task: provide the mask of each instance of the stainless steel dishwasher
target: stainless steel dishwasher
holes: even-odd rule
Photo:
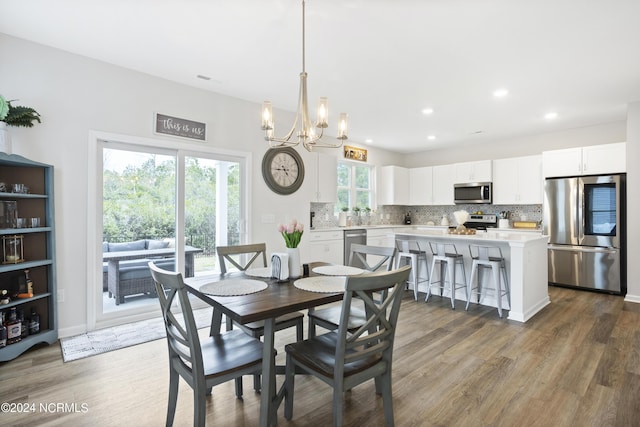
[[[349,261],[351,250],[351,245],[355,243],[355,244],[359,244],[366,245],[367,234],[366,229],[352,229],[344,231],[344,265],[349,265]],[[353,266],[362,268],[366,266],[358,259],[356,259]]]

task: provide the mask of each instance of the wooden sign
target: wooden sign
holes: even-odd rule
[[[154,127],[155,133],[175,136],[203,141],[206,141],[206,123],[198,122],[194,121],[170,116],[158,113],[155,113],[155,125]]]
[[[367,160],[367,150],[365,149],[355,147],[351,146],[344,146],[344,158],[366,162]]]

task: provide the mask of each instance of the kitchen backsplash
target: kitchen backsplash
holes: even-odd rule
[[[474,204],[472,205],[438,206],[382,206],[368,214],[362,213],[356,217],[349,211],[349,216],[352,225],[391,225],[404,224],[405,214],[410,213],[413,225],[425,225],[431,221],[436,225],[440,225],[445,214],[451,224],[455,225],[453,211],[465,210],[470,213],[481,211],[486,214],[494,214],[498,215],[503,211],[509,211],[509,220],[514,221],[524,220],[542,222],[542,205],[484,205]],[[338,218],[334,211],[334,204],[328,203],[311,203],[310,211],[315,213],[313,224],[315,229],[329,228],[338,226]]]

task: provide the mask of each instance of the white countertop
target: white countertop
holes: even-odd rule
[[[548,241],[548,237],[537,233],[525,233],[509,231],[501,229],[486,231],[479,231],[475,234],[471,235],[465,235],[449,234],[447,229],[438,230],[422,228],[412,229],[393,228],[396,234],[420,237],[432,237],[445,238],[453,240],[459,240],[483,242],[493,242],[491,243],[502,242],[510,243],[517,242],[532,242],[538,240]]]

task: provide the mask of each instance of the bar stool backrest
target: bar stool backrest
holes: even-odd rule
[[[429,241],[429,244],[432,254],[443,257],[457,257],[461,254],[459,254],[455,245],[450,243],[434,242]]]
[[[425,252],[425,248],[421,245],[419,241],[415,240],[400,239],[396,239],[396,247],[399,253],[421,253]]]
[[[502,253],[501,248],[497,246],[489,246],[473,245],[469,245],[469,249],[470,255],[472,259],[476,259],[482,261],[500,261],[504,260]]]

